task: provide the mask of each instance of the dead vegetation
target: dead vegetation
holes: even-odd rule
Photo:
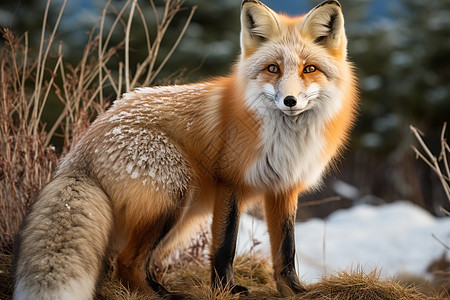
[[[416,155],[416,157],[424,161],[439,178],[439,179],[450,204],[450,162],[449,164],[450,147],[447,141],[446,136],[447,123],[444,123],[442,129],[440,139],[440,151],[438,155],[434,155],[430,149],[424,141],[424,134],[414,126],[409,127],[416,138],[420,146],[421,150],[414,146],[412,148]],[[437,284],[443,287],[448,291],[450,291],[450,262],[447,257],[450,250],[450,246],[443,242],[440,237],[433,234],[433,238],[443,247],[443,254],[441,258],[432,262],[427,271],[433,275]],[[445,216],[450,216],[450,212],[441,205],[440,210]]]
[[[436,174],[439,178],[446,195],[450,204],[450,165],[449,163],[450,147],[446,139],[446,133],[447,123],[444,123],[441,133],[440,140],[441,150],[438,156],[433,154],[423,139],[424,134],[414,126],[410,126],[410,129],[416,138],[422,148],[421,152],[416,146],[412,146],[417,158],[422,159]],[[440,210],[450,217],[450,212],[441,207]],[[447,250],[450,250],[450,247],[446,246]]]
[[[342,270],[323,278],[319,282],[306,285],[308,292],[287,299],[312,300],[400,300],[449,299],[450,295],[444,289],[440,289],[429,283],[422,286],[416,286],[394,279],[381,279],[379,271],[375,270],[365,274],[362,268],[358,267],[350,271]],[[234,267],[236,283],[247,286],[250,292],[248,296],[242,296],[230,295],[226,290],[218,291],[211,290],[209,283],[209,269],[207,263],[202,264],[187,262],[181,267],[167,269],[162,277],[163,281],[170,290],[186,296],[186,299],[202,300],[206,299],[217,300],[246,299],[250,300],[273,299],[280,299],[273,280],[270,262],[266,259],[253,255],[245,255],[236,258]],[[121,300],[162,299],[158,296],[129,291],[118,281],[113,279],[108,274],[98,288],[96,299]],[[12,291],[10,274],[7,267],[10,263],[11,255],[1,255],[0,260],[0,299],[7,300],[11,298]]]
[[[122,93],[138,86],[152,84],[182,38],[196,8],[191,9],[177,40],[173,44],[168,54],[161,58],[159,53],[165,33],[182,7],[184,0],[167,0],[162,10],[156,8],[154,2],[150,0],[155,28],[148,28],[146,17],[137,1],[128,0],[121,9],[113,8],[111,1],[107,3],[96,25],[92,30],[80,61],[75,66],[65,62],[61,43],[57,44],[55,37],[67,0],[61,4],[55,24],[48,24],[48,14],[51,1],[48,1],[43,19],[40,43],[38,53],[31,53],[29,46],[28,33],[18,38],[8,29],[1,30],[5,44],[0,51],[0,248],[11,248],[12,239],[18,228],[24,214],[36,193],[49,181],[58,161],[85,130],[95,115],[104,111],[112,100],[120,97]],[[140,26],[144,29],[147,47],[145,59],[131,70],[129,58],[133,23],[135,28]],[[43,117],[48,110],[57,115],[56,121],[52,124],[46,124]],[[113,34],[122,34],[121,42],[112,45]],[[51,145],[58,137],[62,146],[57,152]],[[112,25],[106,30],[103,25],[108,17],[113,19]],[[117,62],[118,54],[123,49],[124,57]],[[59,105],[62,109],[56,112],[54,107]],[[109,91],[108,96],[104,95],[105,91]],[[154,34],[151,40],[150,31]]]

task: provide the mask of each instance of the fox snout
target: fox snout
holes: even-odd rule
[[[314,105],[314,100],[318,98],[320,94],[321,87],[317,84],[313,83],[306,87],[303,85],[297,85],[295,89],[290,89],[290,91],[283,93],[280,88],[275,94],[275,103],[278,109],[280,109],[284,113],[290,116],[298,115],[306,110],[311,109]]]
[[[307,109],[308,109],[308,105],[311,99],[304,93],[301,92],[296,95],[289,94],[285,96],[280,93],[276,98],[280,99],[275,101],[278,108],[279,109],[284,113],[291,116],[297,115]]]
[[[295,97],[291,95],[287,96],[286,96],[283,101],[284,105],[290,108],[291,108],[295,106],[296,106],[297,102],[297,101],[296,97]]]
[[[283,100],[283,104],[285,107],[281,109],[283,110],[300,111],[305,109],[308,105],[311,99],[304,94],[305,93],[301,93],[297,96],[289,95],[284,98]]]
[[[305,109],[308,104],[309,104],[309,100],[301,94],[297,97],[290,95],[286,96],[283,100],[283,103],[286,108],[286,109],[299,111]]]

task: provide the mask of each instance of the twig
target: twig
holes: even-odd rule
[[[302,203],[299,204],[298,207],[299,208],[303,207],[319,205],[327,203],[341,200],[342,198],[338,196],[335,196],[326,198],[323,199],[310,201]]]
[[[432,237],[443,246],[446,250],[450,251],[450,247],[447,245],[434,234],[432,234]]]
[[[125,41],[125,79],[126,91],[128,92],[130,89],[130,78],[129,55],[130,35],[133,17],[136,6],[137,0],[133,0],[126,28]]]
[[[440,159],[444,160],[443,161],[447,176],[447,180],[449,180],[450,176],[450,167],[448,163],[447,156],[447,151],[450,152],[450,149],[445,138],[445,133],[447,125],[447,124],[448,123],[444,122],[441,134],[441,148]]]
[[[37,116],[37,120],[41,120],[41,117],[45,107],[46,101],[47,103],[48,96],[51,90],[51,88],[55,78],[55,75],[60,65],[62,65],[62,53],[61,55],[62,48],[62,44],[60,44],[59,49],[59,56],[56,64],[53,70],[51,78],[44,95],[41,106],[39,109],[38,115]]]
[[[45,34],[47,19],[51,0],[47,0],[47,4],[45,10],[43,20],[41,32],[41,38],[39,47],[39,51],[37,61],[37,69],[36,73],[35,86],[33,95],[35,99],[35,105],[33,111],[33,117],[35,111],[37,115],[37,111],[36,98],[39,99],[38,95],[40,94],[40,81],[39,79],[42,61],[42,54],[44,46]],[[33,102],[31,100],[30,102],[27,110],[28,112]],[[25,115],[25,118],[28,119],[28,115]],[[32,132],[28,132],[29,135]]]
[[[418,158],[422,159],[434,172],[438,173],[438,172],[435,166],[414,146],[411,146],[412,149],[415,153],[417,157]]]
[[[144,31],[146,39],[147,47],[147,57],[140,63],[136,69],[136,71],[133,80],[131,84],[131,88],[135,87],[139,78],[140,78],[142,74],[152,60],[157,58],[153,55],[153,48],[151,42],[150,36],[146,22],[145,17],[139,5],[137,7],[141,17],[142,22],[144,27]],[[157,11],[154,11],[155,16],[156,20],[158,20]],[[149,67],[148,72],[149,72],[153,71]],[[153,1],[149,1],[152,3],[152,7],[154,5]]]
[[[141,18],[142,26],[143,26],[146,39],[147,46],[147,50],[150,54],[151,48],[151,40],[149,31],[145,16],[139,4],[137,7],[139,14]]]
[[[444,213],[445,215],[450,216],[450,212],[445,209],[444,207],[440,206],[440,211]]]
[[[50,36],[46,50],[42,58],[42,62],[43,63],[39,62],[40,66],[39,72],[37,75],[36,82],[39,82],[37,88],[37,92],[34,96],[34,107],[32,117],[32,130],[34,135],[37,135],[38,129],[40,119],[36,119],[41,116],[38,115],[39,106],[44,106],[47,98],[43,98],[43,103],[40,104],[40,95],[43,83],[44,77],[44,73],[47,59],[50,53],[51,47],[55,37],[57,29],[61,20],[67,0],[64,0],[59,12],[57,19]],[[45,29],[44,26],[42,30],[41,42],[44,43]],[[49,0],[46,8],[45,19],[48,13],[48,8],[51,1]]]
[[[117,26],[117,24],[121,19],[121,17],[125,11],[128,6],[130,1],[133,1],[131,0],[127,0],[127,1],[117,15],[113,23],[110,27],[109,32],[105,41],[103,44],[103,50],[102,55],[106,55],[105,54],[108,49],[110,49],[109,44],[116,26]]]
[[[425,152],[428,156],[429,159],[426,159],[414,146],[413,148],[417,155],[428,164],[433,171],[438,175],[447,197],[450,203],[450,188],[448,182],[449,178],[444,175],[441,170],[439,165],[438,160],[431,152],[424,142],[420,135],[418,131],[415,127],[411,125],[410,129],[416,137]],[[441,136],[443,150],[440,152],[445,151],[447,145],[444,138],[446,123],[444,125]],[[448,165],[446,165],[445,169],[448,169]]]
[[[25,90],[26,78],[25,73],[26,75],[26,69],[28,61],[28,32],[26,32],[24,37],[25,41],[24,50],[23,67],[22,74],[22,84],[21,95],[22,99],[25,99]]]
[[[174,51],[177,47],[185,33],[197,8],[197,6],[193,6],[191,10],[190,14],[183,28],[176,41],[169,52],[165,57],[163,61],[159,66],[157,70],[153,73],[151,78],[149,82],[145,82],[144,85],[149,84],[149,83],[154,81],[154,80],[166,63],[173,53]]]
[[[108,1],[102,11],[100,26],[98,37],[98,65],[99,71],[98,69],[99,82],[103,82],[103,56],[104,58],[102,46],[104,44],[102,43],[103,37],[103,32],[106,15],[107,9],[109,6],[112,0],[108,0]],[[100,105],[103,106],[103,89],[100,90],[99,99]]]

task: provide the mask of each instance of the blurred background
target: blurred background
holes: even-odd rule
[[[299,219],[303,220],[312,217],[324,217],[339,208],[352,206],[361,202],[377,204],[399,200],[410,200],[438,216],[444,215],[438,207],[450,208],[439,179],[423,161],[416,159],[411,147],[416,141],[409,128],[411,123],[425,133],[425,141],[434,153],[440,153],[440,136],[443,123],[450,120],[450,0],[341,0],[346,22],[346,29],[349,42],[349,58],[356,66],[361,94],[361,105],[359,117],[343,160],[339,164],[339,171],[330,172],[321,190],[300,196],[300,202],[324,199],[338,195],[340,199],[321,205],[309,206],[299,210]],[[240,0],[186,0],[181,11],[175,17],[164,38],[167,43],[162,43],[160,51],[162,60],[178,36],[188,17],[192,6],[198,7],[184,36],[177,48],[153,83],[158,84],[191,82],[228,73],[239,52],[239,30]],[[84,46],[107,1],[68,0],[55,38],[61,42],[65,61],[74,64],[81,59]],[[28,31],[31,51],[38,51],[46,0],[0,1],[0,27],[9,27],[17,37]],[[294,0],[261,0],[275,10],[291,15],[304,13],[322,1]],[[145,57],[145,40],[142,27],[137,20],[133,29],[130,67],[132,72]],[[45,115],[46,122],[51,124],[63,107],[59,101],[50,99]],[[110,6],[111,11],[106,17],[105,28],[111,25],[124,2],[113,0]],[[55,24],[62,2],[54,0],[50,6],[48,24]],[[154,22],[151,16],[153,12],[147,1],[139,1],[143,13],[149,15],[148,22]],[[124,31],[116,30],[111,39],[123,40]],[[56,138],[53,143],[59,149],[59,142]],[[164,5],[163,1],[154,1],[158,5]],[[116,54],[123,55],[122,47]]]

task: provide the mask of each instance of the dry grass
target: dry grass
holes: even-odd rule
[[[162,280],[170,290],[186,295],[188,299],[197,299],[201,300],[208,299],[222,300],[241,299],[255,300],[268,299],[280,299],[272,278],[271,266],[268,260],[253,256],[244,255],[237,258],[234,265],[236,283],[247,286],[250,292],[248,296],[241,296],[231,295],[226,291],[212,291],[209,284],[209,269],[206,263],[201,265],[188,263],[176,268],[172,268],[163,275]],[[425,292],[423,287],[420,293],[418,288],[394,279],[382,279],[379,272],[375,270],[369,273],[364,273],[361,267],[350,271],[341,271],[329,276],[314,284],[306,285],[308,293],[285,299],[313,300],[390,300],[449,299],[450,295],[445,291],[436,292],[436,288],[429,283]],[[119,281],[112,279],[109,274],[99,286],[96,299],[121,300],[162,299],[153,294],[151,295],[128,291]],[[11,286],[11,280],[8,267],[11,259],[11,255],[1,255],[0,260],[0,299],[6,300],[10,299],[12,291]]]
[[[16,39],[9,30],[4,30],[4,37],[8,45],[0,50],[0,94],[0,205],[0,247],[10,246],[13,236],[18,228],[25,210],[29,205],[34,194],[45,184],[49,181],[58,160],[53,148],[45,145],[47,133],[40,125],[40,119],[45,102],[43,91],[47,90],[52,83],[48,82],[37,89],[35,84],[34,90],[30,96],[27,85],[32,85],[31,76],[35,76],[41,66],[37,64],[28,64],[27,59],[28,54],[27,43],[27,34],[21,39]],[[38,77],[34,81],[38,83]]]
[[[64,155],[89,125],[95,115],[105,110],[113,98],[119,98],[122,93],[138,86],[151,84],[164,66],[181,39],[195,11],[195,7],[191,9],[184,26],[181,30],[169,53],[162,58],[158,56],[166,32],[176,15],[182,8],[183,0],[166,0],[163,10],[158,10],[151,0],[155,28],[148,28],[146,17],[137,1],[128,0],[120,10],[112,7],[111,0],[107,3],[90,35],[81,59],[77,65],[71,65],[65,62],[61,43],[56,45],[55,36],[62,17],[66,1],[62,3],[55,24],[47,24],[50,1],[47,1],[38,53],[30,53],[27,33],[18,39],[8,28],[2,31],[5,43],[0,52],[0,248],[11,248],[12,240],[19,227],[23,216],[35,195],[49,180],[58,163],[59,156]],[[147,47],[145,60],[133,68],[137,70],[132,75],[129,56],[133,32],[132,27],[144,28]],[[63,107],[52,126],[46,126],[43,120],[46,111],[53,108],[58,99]],[[63,139],[63,149],[57,153],[51,145],[56,136]],[[122,34],[122,41],[113,45],[111,41],[114,34]],[[105,31],[104,25],[106,18],[114,17],[114,23]],[[117,62],[112,62],[113,56],[117,61],[118,50],[124,48],[124,57]],[[103,96],[106,90],[110,91],[110,97]],[[150,39],[150,31],[154,32],[154,38]]]
[[[242,299],[254,300],[269,299],[280,299],[272,277],[272,270],[269,260],[252,255],[237,256],[234,266],[236,283],[248,287],[250,292],[248,296],[241,296],[231,295],[224,290],[220,291],[212,291],[209,284],[210,271],[207,263],[201,265],[189,263],[181,267],[171,269],[164,274],[163,281],[170,290],[185,294],[191,299],[215,299],[219,300]],[[350,271],[340,271],[323,279],[317,283],[306,285],[308,292],[288,299],[311,300],[351,300],[355,299],[366,300],[397,300],[402,299],[406,300],[433,299],[448,299],[449,294],[442,290],[436,293],[435,286],[429,284],[427,293],[423,293],[413,286],[394,279],[382,279],[379,272],[375,270],[369,273],[364,273],[361,267]],[[154,295],[144,295],[127,291],[119,282],[107,281],[100,291],[98,298],[103,299],[125,300],[132,299],[160,299]]]
[[[414,287],[406,287],[399,282],[392,280],[384,280],[380,279],[380,272],[375,270],[367,274],[359,267],[355,270],[351,271],[341,271],[324,279],[320,282],[311,286],[310,291],[306,294],[304,299],[331,299],[335,300],[368,299],[386,299],[384,300],[407,299],[413,300],[418,299],[424,299],[426,296],[420,293]]]

